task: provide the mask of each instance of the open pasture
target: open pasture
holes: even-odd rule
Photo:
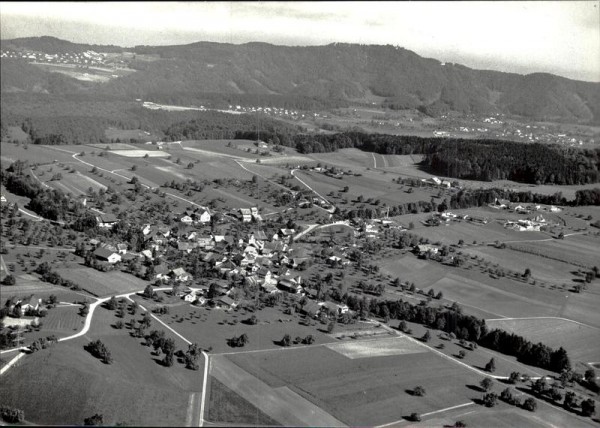
[[[70,193],[76,197],[80,195],[86,195],[91,187],[96,192],[101,189],[105,190],[107,186],[92,178],[77,171],[75,173],[65,172],[61,173],[62,177],[60,180],[46,181],[43,179],[50,179],[53,173],[44,173],[42,177],[38,176],[45,184],[55,188],[67,194]]]
[[[477,224],[464,220],[454,221],[435,227],[428,227],[418,223],[413,220],[415,224],[415,233],[434,242],[440,242],[445,245],[457,244],[462,239],[467,245],[474,242],[483,243],[492,243],[496,241],[505,242],[548,239],[548,235],[540,232],[520,232],[506,228],[497,222],[491,221],[484,225]]]
[[[231,361],[275,390],[287,387],[341,421],[351,426],[372,426],[397,421],[413,412],[425,413],[467,403],[480,395],[465,386],[478,384],[480,376],[423,348],[424,352],[400,355],[352,359],[330,349],[326,346],[316,347],[312,347],[273,352],[242,353],[228,356]],[[416,397],[408,393],[417,385],[423,386],[428,393],[423,397]],[[379,341],[388,341],[393,339],[378,339],[364,342],[365,346],[372,345],[376,347]]]
[[[121,150],[135,150],[139,148],[139,146],[123,143],[109,143],[105,144],[99,143],[95,143],[97,144],[87,144],[87,146],[92,147],[95,149],[106,150],[106,151]]]
[[[536,253],[541,256],[548,257],[548,262],[552,262],[556,260],[574,265],[573,270],[582,265],[591,268],[594,266],[600,266],[600,255],[596,254],[600,246],[600,239],[594,237],[582,235],[571,235],[562,240],[556,240],[508,244],[509,248],[520,249],[532,253]],[[523,258],[527,257],[530,255],[522,252]]]
[[[158,138],[158,136],[150,132],[139,129],[119,129],[110,127],[105,130],[105,136],[112,140],[120,139],[126,141],[131,139],[135,139],[149,141],[154,140]]]
[[[27,160],[30,165],[35,164],[47,164],[52,163],[56,160],[57,162],[68,163],[77,162],[71,157],[76,151],[60,151],[54,148],[56,146],[48,146],[29,144],[25,147],[24,145],[16,145],[11,143],[3,142],[0,145],[0,150],[3,158],[15,160]],[[62,148],[66,146],[61,146]]]
[[[566,349],[571,360],[579,361],[584,363],[600,361],[600,329],[591,327],[565,319],[553,318],[522,318],[520,319],[503,319],[491,320],[485,321],[489,328],[497,328],[520,335],[535,343],[541,342],[551,347],[556,348],[561,346]]]
[[[143,290],[148,283],[132,275],[118,271],[101,272],[91,268],[83,267],[79,268],[63,268],[55,270],[64,278],[68,279],[79,285],[83,289],[98,297],[114,294],[121,294],[130,292]]]
[[[99,307],[95,312],[92,327],[85,337],[59,343],[48,349],[27,356],[6,374],[0,387],[0,401],[7,405],[23,409],[28,421],[40,424],[61,424],[81,425],[84,418],[97,413],[103,414],[107,424],[183,426],[190,417],[190,395],[201,396],[203,370],[189,371],[180,362],[169,368],[160,365],[147,347],[143,346],[141,340],[130,337],[127,329],[117,330],[109,325],[117,320],[113,313]],[[111,352],[114,362],[110,365],[105,365],[82,348],[89,342],[100,338]],[[184,347],[184,343],[174,336],[178,350]],[[33,389],[39,393],[32,394]]]
[[[394,338],[383,339],[372,341],[353,341],[324,345],[328,348],[350,359],[358,359],[376,357],[402,355],[427,352],[426,348],[410,340],[406,337],[392,337]]]
[[[523,273],[528,267],[531,271],[531,278],[537,280],[560,285],[565,284],[574,285],[573,280],[575,278],[571,272],[574,268],[574,266],[564,262],[556,260],[550,260],[535,254],[512,250],[510,245],[503,249],[499,249],[492,246],[479,246],[477,247],[462,248],[462,252],[470,257],[477,256],[493,264],[497,264],[502,268],[517,272]]]
[[[299,324],[300,317],[296,315],[285,315],[282,310],[268,307],[254,313],[259,321],[257,325],[248,325],[242,322],[254,314],[244,310],[228,311],[217,309],[200,308],[187,304],[173,307],[168,315],[162,315],[161,319],[189,340],[198,343],[205,348],[212,347],[214,352],[235,352],[264,349],[280,349],[279,341],[288,333],[293,339],[297,337],[303,338],[309,335],[313,335],[316,344],[332,342],[332,338],[314,327]],[[233,348],[228,346],[227,339],[246,333],[250,342],[242,348]],[[141,299],[137,295],[135,299]]]

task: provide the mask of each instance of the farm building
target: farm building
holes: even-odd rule
[[[101,261],[107,262],[113,264],[121,261],[121,255],[120,255],[114,251],[109,249],[105,247],[100,247],[95,250],[94,253],[95,258]]]
[[[312,318],[317,318],[321,310],[321,308],[316,302],[312,301],[307,301],[303,307],[302,308],[302,312],[308,316]]]
[[[237,307],[238,304],[231,298],[227,296],[223,296],[218,299],[217,303],[222,307],[227,308],[233,308]]]
[[[240,211],[241,218],[242,222],[250,222],[252,221],[252,217],[251,210],[249,209],[241,208]]]
[[[188,273],[182,268],[177,268],[170,271],[169,275],[172,279],[173,278],[178,281],[187,281],[191,279],[192,279],[192,275]]]
[[[284,278],[280,279],[278,283],[278,287],[282,290],[294,294],[299,294],[304,290],[300,284],[300,276],[296,279],[290,278]]]
[[[198,222],[203,223],[207,223],[211,221],[211,217],[210,213],[206,210],[201,210],[200,212],[196,213],[196,218]]]
[[[115,215],[111,214],[103,214],[99,216],[96,216],[96,220],[98,224],[99,227],[104,228],[112,228],[118,221],[117,217]]]

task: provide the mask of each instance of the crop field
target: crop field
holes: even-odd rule
[[[96,296],[100,297],[112,294],[120,294],[130,292],[143,290],[148,283],[132,275],[118,271],[101,272],[91,268],[82,267],[80,268],[63,268],[55,270],[64,278],[68,279],[76,283],[83,289]]]
[[[376,340],[374,341],[360,341],[337,343],[326,345],[326,347],[350,359],[357,359],[374,357],[402,355],[427,352],[426,348],[409,340],[407,337],[395,337],[393,338]]]
[[[189,371],[180,362],[169,368],[159,365],[147,347],[141,345],[141,340],[130,337],[126,329],[118,330],[109,326],[118,319],[109,311],[99,308],[94,315],[92,328],[85,337],[59,343],[50,348],[25,357],[3,377],[3,381],[0,385],[0,402],[24,410],[28,421],[40,424],[82,425],[83,419],[96,413],[103,413],[106,424],[181,426],[193,417],[190,413],[190,394],[199,397],[202,386],[203,370]],[[104,364],[83,349],[84,344],[96,339],[101,339],[111,352],[114,362],[110,365]],[[176,347],[181,349],[182,343],[176,338]]]
[[[400,355],[352,359],[322,346],[287,350],[279,352],[264,352],[244,353],[228,356],[229,360],[276,391],[286,387],[313,403],[337,419],[351,426],[371,426],[398,421],[413,412],[425,413],[467,403],[480,395],[465,386],[478,384],[480,376],[423,348],[425,352]],[[428,393],[423,397],[416,397],[408,393],[417,385],[423,386]],[[377,339],[364,343],[376,346],[377,341],[387,342],[392,339]]]
[[[99,143],[95,144],[86,144],[87,146],[92,147],[95,149],[106,150],[110,151],[117,150],[135,150],[139,148],[139,146],[123,143],[108,143],[106,144]]]
[[[32,341],[40,337],[46,337],[50,335],[54,335],[59,338],[66,337],[74,334],[83,328],[85,318],[79,314],[80,305],[71,306],[69,305],[59,305],[54,308],[49,310],[46,317],[38,319],[42,325],[41,330],[25,334],[25,344],[27,345]]]
[[[561,346],[567,350],[571,360],[586,362],[595,362],[600,361],[600,329],[591,327],[564,319],[554,318],[524,318],[520,319],[505,319],[491,320],[486,322],[490,328],[497,328],[518,334],[528,339],[534,343],[541,342],[551,347],[556,348]]]
[[[208,412],[206,420],[211,421],[225,423],[242,423],[251,424],[259,426],[270,425],[275,426],[280,424],[268,416],[252,404],[211,376],[208,382],[209,396],[207,396],[207,408]]]

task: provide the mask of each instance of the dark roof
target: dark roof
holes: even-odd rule
[[[106,248],[100,247],[95,250],[94,255],[97,257],[107,259],[113,254],[115,253],[115,252]]]

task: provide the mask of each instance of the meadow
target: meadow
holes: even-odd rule
[[[81,288],[98,297],[102,297],[113,294],[123,294],[136,291],[140,291],[144,289],[148,283],[130,274],[117,271],[101,272],[91,268],[83,267],[70,268],[64,268],[56,269],[56,272],[61,275],[64,279],[68,279],[79,285]]]

